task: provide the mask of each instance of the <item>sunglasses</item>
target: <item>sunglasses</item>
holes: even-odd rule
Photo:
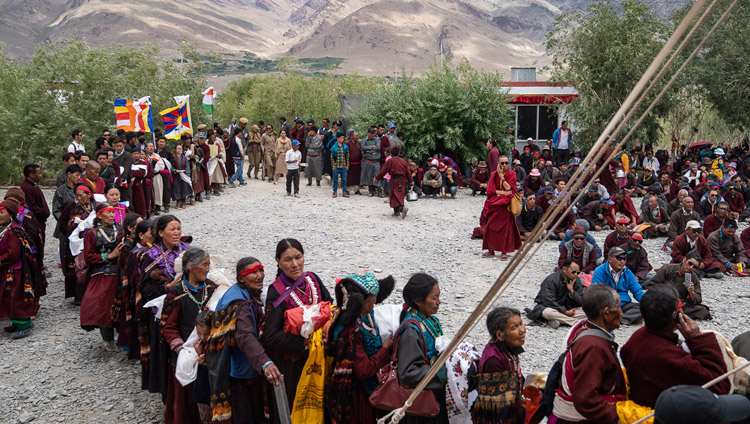
[[[575,237],[572,239],[576,240],[580,240],[578,241],[585,240],[585,237]]]
[[[499,162],[500,165],[507,165],[510,163],[506,161],[503,162]]]
[[[582,274],[581,273],[581,271],[571,271],[571,274],[576,275]]]
[[[631,241],[637,243],[641,244],[644,241],[636,239],[631,239]]]
[[[694,262],[688,261],[687,264],[689,267],[697,267],[700,265],[696,262]]]
[[[624,256],[619,256],[615,258],[617,261],[626,261],[627,258]]]
[[[628,225],[628,223],[617,223],[617,225]]]

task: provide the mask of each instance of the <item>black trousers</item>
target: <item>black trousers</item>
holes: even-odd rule
[[[287,193],[291,193],[292,183],[294,184],[294,192],[296,195],[299,191],[299,169],[288,170],[288,168],[286,178],[286,187]]]
[[[567,164],[569,160],[570,154],[570,150],[568,149],[556,149],[555,148],[553,157],[555,166],[559,166],[560,163],[564,163]]]

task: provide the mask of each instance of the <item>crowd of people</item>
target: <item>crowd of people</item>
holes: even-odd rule
[[[20,187],[7,190],[0,206],[0,319],[11,319],[5,330],[16,340],[29,335],[51,272],[43,267],[47,219],[54,217],[65,295],[80,307],[80,328],[99,332],[105,351],[126,351],[129,361],[141,363],[141,389],[162,395],[165,423],[282,422],[288,414],[294,422],[373,423],[396,405],[384,373],[390,366],[400,386],[416,387],[447,344],[438,315],[441,302],[439,281],[426,273],[415,274],[404,284],[402,306],[384,304],[396,283],[392,277],[378,279],[366,269],[329,283],[305,268],[305,250],[297,239],[281,239],[276,248],[276,274],[267,286],[262,262],[250,256],[236,263],[236,281],[228,281],[208,252],[194,245],[170,207],[182,208],[222,195],[224,189],[246,184],[245,176],[274,183],[285,176],[287,196],[298,196],[302,169],[309,187],[329,175],[336,198],[340,179],[344,198],[366,189],[369,196],[388,197],[395,216],[406,218],[405,196],[454,198],[460,185],[487,198],[473,237],[482,237],[483,257],[506,258],[532,237],[547,208],[577,200],[571,211],[546,221],[549,236],[560,241],[558,265],[542,282],[532,308],[526,310],[527,325],[570,326],[566,349],[537,396],[529,396],[520,364],[527,329],[520,310],[497,306],[486,317],[490,340],[480,353],[470,347],[454,354],[427,385],[426,397],[419,397],[419,412],[407,410],[406,423],[445,423],[462,413],[473,423],[524,423],[547,416],[556,423],[619,423],[622,403],[657,409],[657,422],[676,422],[668,416],[684,398],[704,396],[705,404],[733,403],[717,421],[704,418],[709,406],[692,414],[699,422],[739,421],[750,414],[750,402],[719,396],[714,403],[695,388],[730,370],[726,351],[750,357],[750,331],[729,344],[721,335],[701,331],[695,321],[711,319],[711,309],[702,302],[701,279],[745,276],[750,252],[750,228],[737,235],[738,223],[750,216],[750,159],[747,148],[685,149],[617,155],[598,179],[591,178],[606,162],[586,166],[573,151],[573,132],[564,124],[542,150],[531,139],[522,152],[500,153],[497,139],[488,140],[486,160],[473,159],[463,170],[448,156],[406,160],[403,137],[392,124],[371,127],[361,144],[357,131],[344,132],[340,123],[295,120],[293,129],[281,116],[279,134],[262,122],[248,129],[245,117],[226,128],[199,126],[195,137],[186,133],[171,152],[163,135],[103,131],[92,157],[86,152],[81,131],[75,130],[64,154],[51,211],[40,188],[41,166],[28,164]],[[645,238],[662,238],[672,261],[654,270],[642,245]],[[641,326],[619,352],[613,334],[620,324]],[[747,383],[726,378],[708,389],[723,396]],[[568,195],[563,190],[580,165],[589,178]],[[601,249],[590,232],[609,231]],[[643,196],[639,210],[633,202]]]

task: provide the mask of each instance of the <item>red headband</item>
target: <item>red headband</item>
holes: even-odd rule
[[[107,207],[100,209],[97,213],[97,214],[103,212],[112,211],[110,212],[115,212],[115,208],[111,207]]]
[[[251,274],[256,272],[260,270],[264,270],[264,268],[262,264],[258,263],[258,264],[244,270],[240,273],[240,276],[243,276]]]
[[[81,190],[88,193],[88,194],[93,195],[92,191],[91,190],[87,185],[83,184],[77,188],[77,190]]]
[[[3,210],[7,210],[7,208],[5,206],[1,205],[0,206],[0,211]]]

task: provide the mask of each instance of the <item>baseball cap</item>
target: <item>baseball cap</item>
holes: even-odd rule
[[[618,224],[622,223],[627,224],[630,222],[626,217],[620,216],[616,221],[617,225]]]
[[[588,192],[598,192],[598,187],[595,185],[589,185],[588,190]]]
[[[301,143],[297,140],[293,140],[292,143],[293,146],[299,146],[300,144]]]
[[[610,205],[614,205],[615,203],[609,196],[605,196],[600,199],[600,202],[609,204]]]
[[[394,123],[389,123],[388,126],[388,128],[394,128],[396,127]]]
[[[644,239],[641,233],[637,233],[637,232],[631,235],[631,239],[642,241],[644,240]]]
[[[750,417],[750,399],[744,396],[736,394],[732,395],[717,395],[706,389],[696,386],[681,385],[672,387],[662,392],[657,399],[655,406],[655,422],[662,424],[674,423],[689,424],[716,424],[724,422],[738,422]]]
[[[626,255],[626,253],[623,249],[618,246],[615,246],[610,249],[608,253],[608,256],[613,256],[618,257],[616,256]]]
[[[521,162],[519,159],[514,159],[513,162],[514,166],[515,164],[519,164],[520,166]]]
[[[701,228],[700,224],[698,221],[694,220],[691,220],[686,223],[686,228],[693,229],[697,229]]]

